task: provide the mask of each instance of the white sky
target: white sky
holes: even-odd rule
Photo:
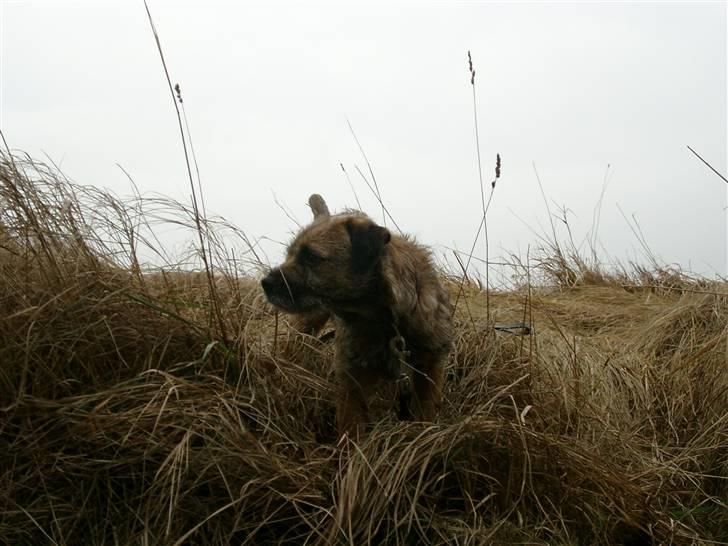
[[[637,240],[616,206],[636,217],[652,250],[664,260],[707,275],[726,274],[726,186],[685,148],[689,144],[721,171],[726,173],[726,3],[589,3],[550,4],[450,2],[385,3],[149,2],[163,44],[173,83],[180,82],[200,167],[207,209],[232,220],[251,236],[286,241],[295,226],[274,202],[272,191],[305,223],[310,216],[305,201],[311,192],[323,193],[333,210],[357,205],[338,163],[346,165],[365,209],[381,220],[378,205],[354,170],[355,163],[366,169],[345,121],[351,122],[373,166],[385,203],[400,226],[429,245],[469,250],[481,215],[467,50],[474,56],[485,184],[491,179],[496,151],[503,157],[503,172],[488,216],[492,259],[499,254],[522,253],[549,227],[532,165],[534,161],[553,209],[568,206],[570,224],[577,243],[586,237],[609,163],[611,178],[603,204],[598,240],[614,259],[643,261]],[[186,201],[189,192],[176,118],[142,1],[40,2],[0,0],[0,126],[13,147],[37,156],[45,151],[75,181],[129,194],[129,184],[116,162],[130,173],[142,191],[160,192]],[[272,263],[280,258],[280,247],[265,242]]]

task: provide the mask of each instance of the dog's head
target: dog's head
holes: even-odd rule
[[[269,302],[288,312],[305,312],[322,307],[334,309],[350,306],[366,297],[376,279],[380,261],[391,238],[390,232],[361,213],[331,215],[325,202],[320,195],[314,194],[308,200],[314,215],[314,221],[300,232],[289,246],[285,262],[271,271],[261,282]]]

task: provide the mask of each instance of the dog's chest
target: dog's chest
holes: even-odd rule
[[[391,342],[397,334],[393,326],[379,321],[358,321],[353,324],[337,318],[336,323],[336,344],[337,360],[340,365],[349,368],[366,369],[381,375],[390,375],[394,355]]]

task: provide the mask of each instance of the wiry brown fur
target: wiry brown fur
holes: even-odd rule
[[[451,308],[448,295],[441,285],[427,250],[406,236],[391,235],[387,229],[377,225],[363,213],[355,211],[331,215],[323,199],[314,193],[309,200],[315,221],[299,233],[290,245],[284,263],[269,273],[262,283],[269,301],[285,311],[315,317],[317,325],[330,312],[336,323],[336,364],[340,387],[337,405],[337,423],[341,433],[355,433],[367,419],[369,396],[382,380],[394,380],[411,368],[412,405],[411,412],[416,419],[432,421],[441,403],[445,361],[451,346]],[[393,349],[402,336],[405,351]]]

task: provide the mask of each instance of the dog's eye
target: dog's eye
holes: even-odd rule
[[[303,246],[300,251],[298,257],[299,262],[303,265],[310,266],[316,265],[324,261],[325,259],[324,257],[314,251],[308,246]]]

